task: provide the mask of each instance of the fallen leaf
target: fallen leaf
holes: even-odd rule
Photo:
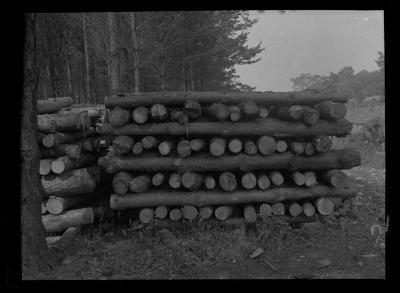
[[[257,257],[261,255],[264,251],[262,248],[257,248],[252,254],[250,257],[252,259]]]

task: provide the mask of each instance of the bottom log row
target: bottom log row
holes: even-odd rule
[[[175,207],[159,206],[155,208],[143,208],[139,210],[138,217],[139,221],[144,224],[150,223],[156,220],[162,220],[179,221],[184,220],[191,221],[202,221],[214,218],[221,221],[224,221],[230,218],[242,218],[249,223],[253,223],[260,219],[266,219],[271,216],[280,216],[297,217],[301,216],[308,217],[313,217],[317,214],[326,216],[333,213],[335,206],[339,206],[342,202],[342,198],[330,198],[322,197],[316,199],[308,200],[304,202],[278,202],[271,204],[269,203],[237,205],[207,206],[198,208],[194,206],[190,205]]]

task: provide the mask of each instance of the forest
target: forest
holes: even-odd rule
[[[316,75],[318,74],[303,73],[298,77],[291,79],[294,90],[317,89],[348,95],[351,99],[362,100],[366,97],[378,95],[383,96],[385,95],[385,76],[384,55],[382,52],[378,52],[378,57],[375,61],[379,70],[372,71],[362,70],[359,72],[355,73],[355,71],[350,65],[343,68],[337,73],[331,73],[326,76]]]
[[[120,92],[179,91],[231,90],[252,90],[251,87],[239,82],[234,66],[242,64],[251,64],[258,61],[257,56],[263,49],[261,43],[254,47],[246,45],[248,30],[258,20],[249,18],[249,13],[244,11],[151,11],[147,12],[58,13],[38,13],[36,21],[36,33],[37,65],[39,69],[38,88],[38,99],[46,99],[51,97],[72,96],[74,103],[102,103],[105,96]]]

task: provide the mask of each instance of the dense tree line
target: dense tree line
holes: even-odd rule
[[[331,73],[327,76],[315,75],[308,73],[303,73],[298,77],[291,79],[294,90],[312,89],[316,89],[349,95],[350,97],[359,100],[361,100],[368,96],[385,95],[385,78],[384,55],[382,52],[378,52],[378,59],[375,61],[379,69],[371,72],[365,70],[355,73],[354,69],[350,66],[346,66],[337,73]]]
[[[36,41],[39,53],[38,60],[40,71],[38,90],[39,99],[62,96],[71,96],[76,103],[102,103],[104,96],[118,92],[229,90],[252,90],[252,88],[237,81],[234,65],[249,64],[259,61],[256,57],[263,49],[260,44],[254,47],[246,46],[248,30],[257,20],[250,19],[248,12],[238,11],[178,11],[156,12],[147,12],[72,13],[43,13],[37,15]]]

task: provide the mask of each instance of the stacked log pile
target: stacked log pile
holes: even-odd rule
[[[110,192],[100,185],[101,171],[97,164],[98,157],[105,155],[111,143],[111,136],[99,136],[96,132],[95,127],[96,123],[107,121],[106,108],[101,105],[73,105],[70,96],[38,101],[38,140],[41,156],[39,170],[44,196],[42,204],[42,220],[46,231],[55,237],[53,233],[61,233],[69,228],[93,223],[98,211],[95,202],[107,192]]]
[[[314,219],[316,214],[329,215],[344,200],[355,196],[358,190],[343,171],[360,165],[360,154],[357,149],[332,149],[332,136],[342,137],[350,134],[352,124],[346,120],[346,97],[330,95],[316,91],[301,91],[281,93],[269,92],[250,93],[236,92],[184,92],[129,94],[106,97],[105,106],[109,111],[109,120],[97,124],[96,130],[101,135],[111,135],[113,139],[111,150],[97,161],[99,166],[113,176],[113,192],[110,197],[110,209],[119,210],[137,209],[139,220],[144,223],[166,220],[171,221],[194,221],[215,218],[222,221],[239,216],[252,223],[259,219],[265,219],[271,216],[299,219],[303,218]]]

